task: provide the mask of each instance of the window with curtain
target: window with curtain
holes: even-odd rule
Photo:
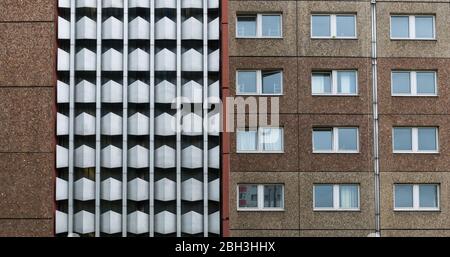
[[[238,130],[237,133],[237,150],[240,151],[256,151],[257,149],[257,130],[247,130],[249,131],[242,130]]]
[[[265,151],[281,151],[283,147],[282,138],[282,129],[280,128],[263,128],[261,129],[262,137],[262,150]]]
[[[316,184],[313,186],[314,194],[314,210],[332,210],[347,211],[359,210],[359,184]]]
[[[356,72],[354,71],[338,71],[337,74],[337,93],[340,94],[355,94],[356,92]]]
[[[256,37],[257,33],[257,19],[256,15],[254,16],[238,16],[237,19],[237,37]]]
[[[322,71],[312,72],[311,86],[312,94],[315,95],[357,95],[358,93],[357,70],[333,70],[331,71]]]
[[[356,185],[340,185],[339,187],[340,197],[339,195],[340,205],[339,207],[343,209],[352,209],[359,208],[359,199],[358,186]]]
[[[408,211],[421,210],[428,210],[432,211],[439,210],[439,184],[394,184],[394,210],[404,210]]]
[[[284,147],[284,143],[283,138],[284,137],[283,128],[269,127],[266,128],[262,127],[261,128],[248,130],[242,129],[238,129],[236,138],[237,142],[237,152],[258,152],[262,153],[267,152],[282,152]]]
[[[261,32],[263,37],[281,37],[281,15],[267,15],[265,14],[261,16],[261,28],[262,32]]]
[[[312,77],[312,93],[315,94],[332,94],[331,77],[331,73],[329,72],[313,72]]]

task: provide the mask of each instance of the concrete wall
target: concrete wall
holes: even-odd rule
[[[0,0],[0,82],[0,119],[1,123],[0,138],[0,236],[53,236],[54,182],[54,103],[56,31],[54,22],[56,1],[50,0],[19,1],[14,0]]]

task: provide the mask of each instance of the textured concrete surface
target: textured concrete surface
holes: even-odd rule
[[[56,64],[56,34],[54,21],[56,16],[56,0],[0,0],[0,119],[2,127],[0,134],[0,236],[52,236],[54,224],[53,216],[54,202],[54,147],[53,143],[55,134],[53,106],[55,97],[54,93]]]
[[[53,21],[55,17],[55,13],[57,1],[55,0],[0,0],[0,10],[3,10],[0,14],[0,22],[9,21],[23,22],[24,21]]]
[[[54,227],[52,219],[0,219],[0,237],[49,237],[53,235],[53,227]]]
[[[53,88],[45,87],[24,88],[12,87],[0,87],[0,117],[2,128],[0,131],[0,152],[54,152],[53,140],[55,133],[54,125],[55,123],[52,109],[54,98],[54,92]]]
[[[52,219],[53,215],[53,201],[54,197],[53,174],[54,153],[0,153],[0,167],[3,167],[0,171],[0,219],[26,219],[41,218]]]
[[[38,87],[38,86],[47,87],[52,86],[55,72],[56,49],[55,36],[55,28],[53,23],[33,22],[4,23],[0,22],[0,87],[8,86],[11,87],[15,86]],[[3,13],[3,9],[0,7]]]
[[[299,237],[300,235],[300,231],[298,230],[240,230],[230,229],[230,235],[233,237]]]

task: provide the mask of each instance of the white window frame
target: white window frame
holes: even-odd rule
[[[348,126],[350,127],[314,127],[312,131],[312,143],[313,153],[347,153],[352,154],[359,153],[359,128],[357,127],[352,127]],[[349,128],[356,129],[357,131],[357,139],[356,137],[357,143],[357,149],[355,150],[339,150],[339,129],[346,129],[344,128]],[[317,129],[331,129],[332,131],[332,149],[330,150],[315,150],[314,147],[314,130],[316,130]]]
[[[425,40],[423,41],[432,40],[436,40],[436,21],[435,23],[436,18],[435,15],[402,15],[394,14],[390,16],[390,38],[393,40]],[[416,17],[432,17],[433,19],[433,37],[431,38],[416,38],[416,36],[415,21]],[[399,37],[393,37],[392,32],[392,17],[408,17],[409,29],[408,34],[409,32],[409,36],[407,38]]]
[[[329,71],[313,71],[311,74],[311,92],[313,96],[358,96],[359,92],[358,87],[359,89],[358,80],[358,71],[356,70],[333,70]],[[338,86],[338,73],[341,72],[355,72],[356,80],[356,89],[355,93],[339,93],[337,92]],[[318,74],[320,73],[324,74],[325,73],[331,74],[331,93],[313,93],[313,76],[314,74]]]
[[[360,203],[361,199],[360,194],[360,185],[356,183],[350,183],[334,184],[330,184],[322,183],[320,184],[314,184],[313,187],[313,211],[360,211]],[[356,208],[341,208],[340,205],[340,186],[342,185],[356,185],[358,190],[358,207]],[[328,185],[333,186],[333,207],[316,207],[315,202],[316,202],[315,187],[321,185]]]
[[[236,152],[239,153],[268,153],[266,154],[275,153],[284,153],[284,128],[282,127],[260,127],[256,128],[237,128],[236,133],[240,131],[256,130],[257,132],[257,143],[256,141],[257,149],[255,150],[239,150],[237,147],[237,134],[236,137]],[[281,143],[282,149],[280,150],[263,150],[263,145],[262,138],[263,134],[262,133],[263,129],[280,129],[281,131]]]
[[[283,95],[283,70],[279,69],[270,69],[266,70],[237,70],[236,73],[236,95],[258,95],[271,96],[271,95],[275,96],[279,96]],[[281,75],[281,92],[279,93],[263,93],[263,80],[262,76],[264,72],[279,72]],[[256,92],[240,92],[238,76],[239,72],[256,72]]]
[[[236,17],[236,25],[235,29],[236,31],[236,38],[255,38],[270,39],[275,38],[273,39],[278,39],[283,38],[283,15],[280,13],[258,13],[256,14],[238,14]],[[280,36],[263,36],[262,33],[262,17],[264,16],[280,16]],[[256,17],[256,36],[240,36],[238,33],[238,19],[241,17]]]
[[[394,96],[436,96],[438,95],[437,80],[437,72],[435,71],[429,71],[425,70],[421,71],[422,70],[413,71],[393,70],[391,72],[391,95]],[[422,73],[420,72],[425,72],[434,73],[434,89],[435,93],[427,94],[429,93],[418,93],[417,90],[417,73]],[[409,73],[410,79],[410,83],[411,93],[394,93],[394,89],[393,76],[394,73]]]
[[[427,183],[417,184],[399,183],[395,183],[393,186],[393,207],[394,211],[440,211],[440,184],[436,183]],[[395,187],[398,185],[409,185],[413,186],[413,207],[396,207],[395,198],[396,200],[395,194],[396,192]],[[437,207],[420,207],[420,199],[419,186],[422,185],[433,185],[437,187]]]
[[[356,39],[358,38],[357,31],[357,16],[358,15],[350,13],[328,14],[313,13],[310,17],[310,35],[312,39]],[[337,28],[336,17],[339,16],[353,16],[354,20],[355,36],[347,37],[349,36],[337,36]],[[330,36],[313,36],[313,16],[330,16]]]
[[[430,154],[434,154],[439,153],[439,128],[437,127],[410,127],[398,126],[394,126],[392,129],[392,135],[391,133],[392,141],[392,145],[393,153],[411,153]],[[418,129],[420,128],[431,128],[435,129],[436,137],[436,150],[419,150],[418,147]],[[394,135],[394,129],[396,128],[407,128],[412,129],[411,136],[412,136],[411,141],[412,150],[395,150],[394,141],[395,140]]]
[[[284,184],[279,183],[267,184],[255,184],[239,183],[241,184],[237,184],[237,190],[236,199],[237,199],[236,203],[237,211],[283,211],[285,210],[285,206],[284,202],[285,198],[285,193]],[[257,201],[258,205],[255,209],[255,207],[240,207],[239,204],[239,185],[257,186]],[[281,198],[281,207],[264,207],[264,187],[267,186],[274,186],[272,185],[281,186],[282,193]]]

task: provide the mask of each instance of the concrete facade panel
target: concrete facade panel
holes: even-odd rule
[[[447,82],[450,80],[450,60],[437,58],[378,58],[378,86],[379,108],[379,114],[449,114],[450,106],[450,89]],[[407,96],[392,96],[392,89],[391,76],[392,72],[398,70],[423,70],[436,72],[437,90],[437,96],[424,97],[422,96],[413,97]]]
[[[315,230],[325,229],[330,230],[334,229],[339,230],[349,230],[354,229],[359,230],[364,229],[368,230],[375,229],[374,202],[374,194],[373,185],[374,177],[372,172],[343,172],[339,173],[335,172],[301,172],[299,178],[300,186],[300,229]],[[360,187],[360,211],[313,211],[313,188],[314,184],[358,184]]]
[[[229,44],[229,56],[297,56],[296,43],[297,45],[296,9],[297,3],[294,1],[229,1],[229,32],[230,36],[228,40]],[[282,38],[273,38],[269,39],[253,38],[248,39],[240,38],[236,38],[236,20],[238,14],[255,14],[258,13],[282,13]]]
[[[371,72],[371,64],[369,58],[326,58],[311,57],[307,58],[298,58],[298,113],[305,114],[363,114],[370,114],[372,109],[371,101],[372,97]],[[313,71],[330,71],[333,70],[356,70],[358,78],[358,96],[313,96],[311,91],[311,77]]]
[[[371,157],[372,155],[372,115],[299,115],[299,136],[300,144],[298,148],[299,171],[317,171],[315,172],[330,171],[342,172],[349,171],[372,171],[373,166]],[[338,127],[343,126],[359,127],[359,153],[312,153],[312,131],[314,127]]]
[[[279,171],[298,171],[298,156],[299,138],[298,117],[294,115],[285,115],[279,115],[280,127],[284,128],[284,153],[237,153],[236,146],[236,133],[231,133],[230,136],[231,146],[230,163],[232,164],[230,169],[232,173],[237,171],[241,172],[248,171],[270,171],[274,172]],[[256,115],[250,115],[254,117]]]
[[[31,219],[42,218],[53,219],[54,197],[54,175],[53,170],[54,154],[50,153],[0,153],[0,181],[0,220],[5,219],[14,219],[20,223],[19,219]],[[1,226],[0,233],[5,232]],[[21,234],[21,231],[16,232]]]
[[[421,173],[415,172],[381,172],[381,191],[381,225],[382,229],[420,229],[424,230],[431,229],[450,229],[450,210],[449,201],[450,190],[449,186],[450,180],[450,173],[442,172],[425,172]],[[440,185],[440,211],[394,211],[394,197],[393,193],[394,189],[394,183],[436,183]]]
[[[370,57],[371,47],[370,3],[366,1],[297,1],[298,37],[298,44],[297,44],[299,56],[318,56],[351,57]],[[335,14],[339,13],[352,14],[356,14],[357,23],[356,28],[357,39],[311,39],[311,15],[316,13]]]
[[[378,57],[413,57],[446,58],[450,57],[450,29],[448,25],[450,21],[449,13],[450,9],[449,3],[413,2],[381,2],[377,4],[377,51]],[[390,16],[393,14],[403,14],[407,15],[424,14],[430,14],[435,15],[436,40],[390,40]]]
[[[233,169],[231,173],[230,194],[230,229],[249,229],[268,230],[299,229],[299,215],[300,213],[298,201],[299,197],[299,180],[298,173],[294,172],[284,172],[280,173],[268,172],[233,172]],[[253,184],[278,183],[284,185],[284,211],[237,211],[237,184]]]
[[[28,23],[0,23],[0,53],[0,87],[8,86],[13,87],[25,86],[26,87],[53,87],[56,68],[56,56],[55,27],[53,23],[42,23],[38,22]],[[1,6],[2,13],[6,13]],[[25,1],[16,1],[22,3]]]
[[[245,98],[249,98],[247,96],[237,95],[237,85],[236,74],[238,70],[282,70],[283,74],[283,79],[282,83],[283,87],[283,92],[282,96],[272,95],[265,95],[260,97],[266,98],[268,103],[267,110],[271,110],[271,98],[278,98],[279,104],[279,112],[283,114],[290,113],[296,113],[297,111],[298,94],[297,79],[297,62],[296,58],[270,57],[257,57],[253,58],[237,57],[230,57],[230,84],[231,96],[241,96]],[[247,110],[246,113],[256,113],[258,110]],[[259,96],[249,96],[251,97],[255,97],[259,100]],[[236,107],[235,112],[240,112]],[[259,103],[258,108],[259,110]]]
[[[54,115],[52,109],[54,98],[54,92],[53,88],[22,88],[12,87],[4,88],[0,87],[0,108],[3,112],[0,112],[0,119],[2,122],[2,130],[0,130],[0,152],[54,152],[54,137],[55,133],[54,122]]]
[[[380,118],[379,140],[380,146],[380,164],[382,172],[408,171],[413,172],[445,172],[449,171],[450,164],[450,160],[444,157],[449,155],[450,135],[448,129],[446,129],[450,124],[450,118],[446,115],[381,115]],[[393,153],[392,140],[392,130],[394,126],[407,126],[414,127],[427,126],[438,127],[439,129],[438,143],[439,147],[439,153],[432,153],[428,154],[418,153]]]

